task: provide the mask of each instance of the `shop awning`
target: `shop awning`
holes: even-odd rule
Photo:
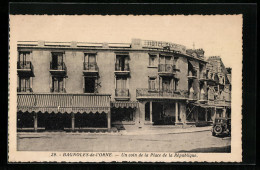
[[[72,111],[75,113],[79,112],[80,113],[84,113],[84,112],[88,113],[91,112],[95,113],[97,112],[101,113],[103,112],[108,113],[108,112],[110,109],[110,96],[108,95],[91,95],[79,94],[73,96],[72,105]]]
[[[139,105],[138,102],[132,101],[114,101],[116,102],[112,102],[111,105],[112,107],[119,108],[138,108]]]
[[[89,113],[91,112],[96,113],[96,112],[100,113],[105,112],[107,114],[110,109],[110,95],[96,94],[18,94],[17,97],[17,107],[18,111],[27,112],[25,111],[32,112],[44,112],[53,113],[51,112],[58,113],[72,113],[70,112],[77,113]]]

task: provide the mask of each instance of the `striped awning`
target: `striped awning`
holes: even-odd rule
[[[115,101],[111,103],[111,106],[117,108],[138,108],[139,104],[138,102],[132,101]]]
[[[18,111],[27,112],[44,112],[53,113],[51,112],[58,113],[91,113],[89,112],[97,113],[95,112],[101,113],[103,112],[108,113],[110,109],[110,95],[98,94],[36,94],[32,93],[30,94],[18,94],[17,97],[17,107]]]

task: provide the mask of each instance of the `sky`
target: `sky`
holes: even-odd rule
[[[68,16],[63,15],[58,16],[50,15],[17,15],[13,16],[10,16],[10,37],[17,41],[37,41],[39,40],[60,42],[65,41],[95,42],[124,43],[131,43],[131,38],[138,38],[148,40],[165,41],[184,45],[188,48],[193,48],[193,43],[196,48],[203,48],[205,52],[205,56],[220,56],[226,67],[233,67],[235,58],[242,56],[242,15],[191,15],[187,16],[179,15],[172,16],[168,15],[161,16],[157,15],[131,16],[100,16],[96,15]]]

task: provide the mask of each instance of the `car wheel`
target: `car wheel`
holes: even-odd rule
[[[217,134],[217,135],[222,133],[223,129],[220,125],[216,125],[213,130],[214,133]]]
[[[216,135],[215,132],[212,132],[212,136],[215,136]]]

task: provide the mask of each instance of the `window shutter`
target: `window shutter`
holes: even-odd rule
[[[53,87],[52,86],[52,80],[53,82],[52,77],[53,76],[49,76],[49,83],[50,91]]]
[[[85,77],[83,75],[82,82],[83,93],[85,93]]]
[[[32,89],[33,78],[31,76],[30,79],[30,88]]]
[[[30,54],[32,53],[28,52],[28,54],[26,51],[26,61],[31,61],[31,57]]]
[[[30,87],[30,78],[27,78],[26,81],[26,91],[28,91]]]
[[[20,82],[20,78],[17,74],[17,86],[18,90],[20,87],[19,83],[20,85],[19,80]]]
[[[59,81],[59,92],[63,92],[64,88],[63,90],[64,84],[63,78],[59,79],[58,83]]]
[[[63,81],[63,87],[64,89],[62,90],[66,90],[66,78],[64,76]]]

